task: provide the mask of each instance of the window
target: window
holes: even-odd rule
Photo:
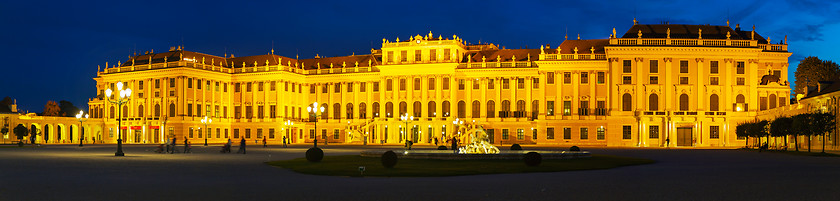
[[[211,88],[211,84],[212,82],[208,80],[206,80],[205,83],[206,84],[205,87],[206,90],[210,90]]]
[[[737,77],[739,78],[736,78],[736,85],[745,85],[745,78],[741,77]]]
[[[436,49],[430,49],[429,54],[429,61],[437,61],[437,58]]]
[[[632,77],[630,76],[623,76],[623,79],[622,84],[632,84]]]
[[[546,128],[546,139],[550,139],[548,140],[554,139],[554,128],[552,127],[548,127],[550,128]]]
[[[175,87],[175,79],[173,78],[168,78],[169,80],[169,87]]]
[[[719,85],[719,77],[710,77],[710,85]]]
[[[347,92],[353,92],[353,83],[347,83],[346,89],[347,87]]]
[[[566,116],[570,116],[571,114],[571,101],[563,101],[563,115]]]
[[[658,60],[651,60],[649,61],[650,65],[649,64],[650,71],[648,71],[652,74],[654,74],[658,73]]]
[[[391,79],[386,79],[386,91],[392,91],[393,89],[393,80]]]
[[[564,81],[563,79],[564,84],[570,84],[571,82],[571,72],[564,72],[563,75]]]
[[[630,60],[623,60],[623,71],[621,72],[626,73],[631,73],[632,71],[632,61]]]
[[[569,140],[567,139],[571,139],[571,128],[567,127],[563,128],[563,138]]]
[[[451,53],[450,49],[444,49],[444,60],[446,61],[450,61],[451,56],[450,51]]]
[[[649,138],[654,139],[658,139],[659,137],[660,130],[658,125],[653,125],[649,126]]]
[[[449,77],[444,77],[442,80],[442,89],[445,90],[449,90],[450,86],[450,82]]]
[[[737,62],[736,65],[736,73],[739,74],[744,74],[745,72],[745,63],[741,61],[742,62]]]
[[[658,109],[658,95],[656,94],[651,94],[649,97],[649,102],[648,100],[649,106],[648,110],[653,111],[657,111]]]
[[[517,140],[523,140],[524,138],[524,129],[517,129]]]
[[[495,79],[488,79],[487,89],[495,89]]]
[[[420,90],[421,88],[421,82],[420,78],[415,78],[414,81],[414,85],[413,89],[416,90]]]
[[[314,139],[315,137],[315,131],[314,129],[310,129],[309,132],[309,137],[310,139]]]
[[[193,105],[191,104],[187,104],[187,116],[193,116]]]
[[[473,101],[472,106],[472,118],[480,118],[480,102],[476,100],[477,101]],[[418,103],[419,105],[419,102]]]
[[[458,82],[458,89],[460,90],[464,90],[465,88],[465,79],[459,79],[457,80]]]
[[[495,102],[493,100],[489,100],[487,103],[486,109],[487,109],[486,117],[489,118],[495,118]]]
[[[524,84],[525,86],[525,82],[524,80],[526,79],[522,78],[517,78],[517,89],[523,89],[525,88]]]
[[[509,89],[509,79],[505,78],[503,78],[502,81],[502,89]]]
[[[360,82],[360,85],[359,86],[360,90],[358,91],[362,92],[366,92],[366,88],[367,82]]]
[[[712,111],[719,111],[719,98],[717,94],[712,94],[709,99],[709,103],[710,105],[709,110]]]
[[[579,110],[579,115],[588,116],[589,114],[589,101],[580,101]]]
[[[262,82],[258,82],[258,91],[263,91],[264,89],[264,82],[260,81]],[[287,84],[288,86],[288,83]]]
[[[710,126],[710,139],[719,139],[719,126]]]
[[[245,106],[245,112],[246,118],[250,119],[253,118],[253,106]]]
[[[605,128],[603,126],[596,128],[596,136],[597,140],[604,140],[605,138]]]
[[[260,128],[256,130],[256,134],[257,134],[256,138],[263,138],[263,129]]]
[[[314,85],[310,85],[310,94],[315,94],[316,92],[316,86]]]
[[[234,129],[233,132],[233,138],[238,138],[240,137],[240,133],[239,131],[241,130],[237,129]]]
[[[632,111],[632,97],[629,93],[625,93],[622,97],[622,111]]]
[[[228,91],[228,87],[226,86],[228,86],[227,83],[223,83],[223,91],[226,92]]]
[[[392,51],[388,51],[387,54],[387,58],[386,62],[395,63],[394,56],[394,52]]]
[[[404,50],[400,52],[400,61],[402,62],[406,62],[407,60],[407,52],[408,51]]]
[[[622,139],[631,139],[632,133],[632,126],[628,125],[625,125],[621,128],[623,128],[622,133]]]
[[[169,106],[169,117],[175,117],[176,113],[176,108],[174,103],[171,103]],[[111,117],[113,118],[114,115],[112,113]],[[113,112],[113,108],[111,111]]]
[[[597,75],[597,83],[600,84],[604,84],[605,82],[605,72],[598,72]]]
[[[340,135],[340,130],[338,129],[334,129],[333,135],[333,139],[339,139]]]
[[[781,74],[781,71],[779,70],[774,70],[772,71],[772,75],[774,75],[779,77],[783,76]]]
[[[549,116],[554,116],[554,101],[547,101],[546,106],[546,115]]]
[[[688,73],[689,70],[687,69],[689,68],[688,65],[688,61],[686,60],[681,60],[680,63],[680,73]]]
[[[220,83],[219,82],[215,82],[215,91],[217,91],[218,92],[220,88]],[[217,134],[218,136],[218,131]]]
[[[212,117],[211,112],[211,107],[213,106],[209,105],[204,106],[206,107],[205,112],[205,116],[207,116]]]
[[[710,74],[718,74],[719,72],[719,65],[718,61],[710,61]]]
[[[399,80],[399,83],[400,91],[405,91],[406,89],[406,79],[403,78]]]
[[[650,76],[649,84],[658,84],[658,76]]]
[[[225,133],[224,137],[225,136],[224,138],[229,138],[229,130],[226,128],[224,133]]]
[[[194,128],[189,128],[189,138],[194,138]]]
[[[457,111],[458,109],[458,114],[457,114],[459,118],[466,118],[466,106],[464,101],[459,101],[457,105],[458,106]]]
[[[142,81],[138,81],[138,89],[143,90],[144,85],[144,81],[140,80]]]
[[[245,134],[244,138],[251,138],[251,129],[245,129]]]
[[[374,82],[373,85],[373,90],[374,92],[378,92],[380,87],[379,88],[380,84],[379,82]]]
[[[679,98],[680,106],[679,105],[680,111],[687,111],[689,108],[689,98],[687,94],[681,94]]]
[[[421,52],[421,50],[415,50],[414,61],[421,61],[422,57]]]
[[[435,78],[429,78],[428,81],[428,90],[435,90],[436,83],[435,82]]]
[[[187,88],[192,88],[193,83],[193,79],[192,78],[188,78],[187,84]]]
[[[473,89],[475,90],[480,89],[480,80],[476,79],[473,82]]]
[[[246,92],[251,92],[252,90],[252,84],[253,83],[249,82],[247,83],[246,84]]]
[[[217,104],[215,107],[214,113],[215,112],[213,117],[223,117],[221,116],[220,115],[220,111],[219,113],[220,109],[220,108]]]
[[[587,72],[581,72],[580,77],[581,75],[580,79],[580,83],[583,84],[588,84],[589,82],[589,76],[588,78],[589,73]]]
[[[341,83],[336,83],[332,86],[334,86],[333,89],[334,89],[334,93],[340,93],[341,91]]]
[[[547,84],[554,84],[555,80],[555,76],[554,72],[546,72]]]
[[[588,139],[588,128],[586,127],[581,127],[580,130],[580,139],[583,140],[584,140]]]
[[[505,140],[509,139],[509,130],[507,129],[502,129],[502,139]]]
[[[283,82],[284,84],[284,91],[289,91],[289,83],[287,82]]]
[[[679,81],[681,85],[685,85],[689,84],[689,78],[687,77],[680,77],[679,80],[681,81]]]
[[[268,138],[270,139],[274,139],[275,137],[275,129],[271,128],[269,128],[268,133]]]

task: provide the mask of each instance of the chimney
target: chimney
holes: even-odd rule
[[[818,81],[817,92],[821,92],[826,89],[829,88],[827,87],[833,83],[833,82],[824,81],[820,81],[819,83]]]

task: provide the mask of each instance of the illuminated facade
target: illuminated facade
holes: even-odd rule
[[[207,138],[213,144],[233,139],[262,140],[264,136],[272,144],[282,143],[284,136],[291,143],[311,143],[316,136],[319,142],[350,144],[402,144],[407,138],[418,144],[429,144],[454,134],[453,119],[484,126],[494,145],[521,144],[554,145],[671,147],[743,146],[743,140],[735,138],[735,124],[756,118],[759,111],[784,106],[789,98],[788,73],[788,56],[786,41],[775,44],[757,33],[727,26],[658,24],[654,25],[636,24],[620,37],[614,32],[608,39],[566,40],[557,47],[545,46],[535,49],[504,49],[492,44],[466,44],[459,36],[444,37],[430,33],[403,39],[383,40],[381,49],[372,49],[371,54],[303,59],[295,59],[271,54],[241,57],[215,56],[173,48],[169,52],[143,54],[99,71],[96,79],[99,97],[88,102],[92,118],[99,119],[105,142],[116,143],[117,106],[101,99],[106,89],[121,81],[134,91],[130,102],[122,108],[122,130],[127,143],[161,143],[163,138],[190,138],[194,143]],[[306,108],[314,102],[326,108],[315,127]],[[199,121],[206,115],[214,122],[206,127]],[[400,121],[403,114],[415,117],[411,122]],[[291,127],[284,124],[288,119],[295,123]]]

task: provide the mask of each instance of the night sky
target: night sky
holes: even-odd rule
[[[269,53],[273,45],[276,54],[289,57],[311,58],[318,54],[322,56],[340,56],[354,54],[369,54],[371,48],[380,48],[382,38],[394,39],[429,33],[450,37],[455,34],[471,43],[486,42],[498,44],[507,48],[536,48],[543,44],[559,45],[567,32],[570,38],[594,39],[607,38],[614,27],[621,35],[631,26],[634,16],[643,24],[656,24],[667,21],[673,24],[701,24],[724,25],[728,17],[733,27],[738,23],[748,31],[754,24],[758,33],[778,43],[787,34],[791,53],[789,78],[792,82],[797,62],[808,55],[840,62],[840,56],[832,49],[840,45],[840,2],[812,0],[780,0],[650,1],[516,1],[387,1],[363,3],[355,1],[240,2],[210,1],[189,2],[171,1],[127,1],[75,2],[7,1],[0,3],[0,75],[0,98],[7,96],[17,99],[20,109],[40,113],[48,100],[69,100],[81,108],[87,108],[87,99],[96,96],[94,77],[98,65],[127,60],[129,55],[148,51],[163,52],[172,46],[184,45],[186,50],[218,55],[233,54],[237,57]]]

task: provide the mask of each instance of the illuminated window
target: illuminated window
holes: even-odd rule
[[[271,128],[269,128],[268,133],[268,138],[270,139],[274,139],[275,137],[275,129]]]
[[[333,135],[333,139],[339,139],[340,135],[340,130],[338,129],[334,129]]]
[[[502,129],[502,139],[505,140],[509,139],[509,130],[507,129]]]
[[[719,126],[710,126],[710,139],[719,139]]]
[[[658,125],[653,125],[649,126],[649,138],[654,139],[658,139],[659,137],[660,130]]]
[[[373,82],[373,90],[374,92],[378,92],[380,87],[379,88],[380,84],[379,82]]]
[[[263,138],[263,129],[260,128],[256,130],[256,138]]]
[[[604,140],[605,138],[605,129],[602,127],[598,127],[596,130],[596,136],[597,140]]]
[[[622,128],[622,139],[631,139],[632,133],[632,126],[628,125],[624,125]]]
[[[658,76],[650,76],[649,84],[658,84]]]
[[[394,52],[392,51],[388,51],[387,54],[387,58],[386,62],[393,63],[395,62],[394,57]]]
[[[580,130],[580,139],[583,140],[584,140],[588,139],[588,128],[586,127],[581,127]]]
[[[719,85],[719,77],[710,77],[710,85]]]
[[[632,77],[630,76],[623,76],[622,84],[632,84]]]
[[[392,91],[393,89],[393,80],[391,79],[386,79],[386,91]]]
[[[685,85],[689,84],[689,78],[687,77],[681,77],[680,76],[679,81],[681,85]]]
[[[538,130],[536,129],[532,129],[532,139],[534,140],[538,139]]]
[[[476,90],[480,88],[480,81],[476,79],[477,80],[474,80],[472,81],[473,85],[473,89],[477,89]]]
[[[554,114],[554,101],[547,101],[546,106],[546,115],[549,116],[553,116]]]
[[[571,101],[564,101],[563,104],[563,115],[566,116],[570,116],[571,114]]]
[[[446,61],[450,61],[451,57],[450,55],[452,54],[450,54],[451,50],[449,49],[444,49],[444,60]]]
[[[488,79],[487,88],[488,89],[495,89],[495,79]]]
[[[517,140],[523,140],[524,138],[524,129],[517,129]]]

